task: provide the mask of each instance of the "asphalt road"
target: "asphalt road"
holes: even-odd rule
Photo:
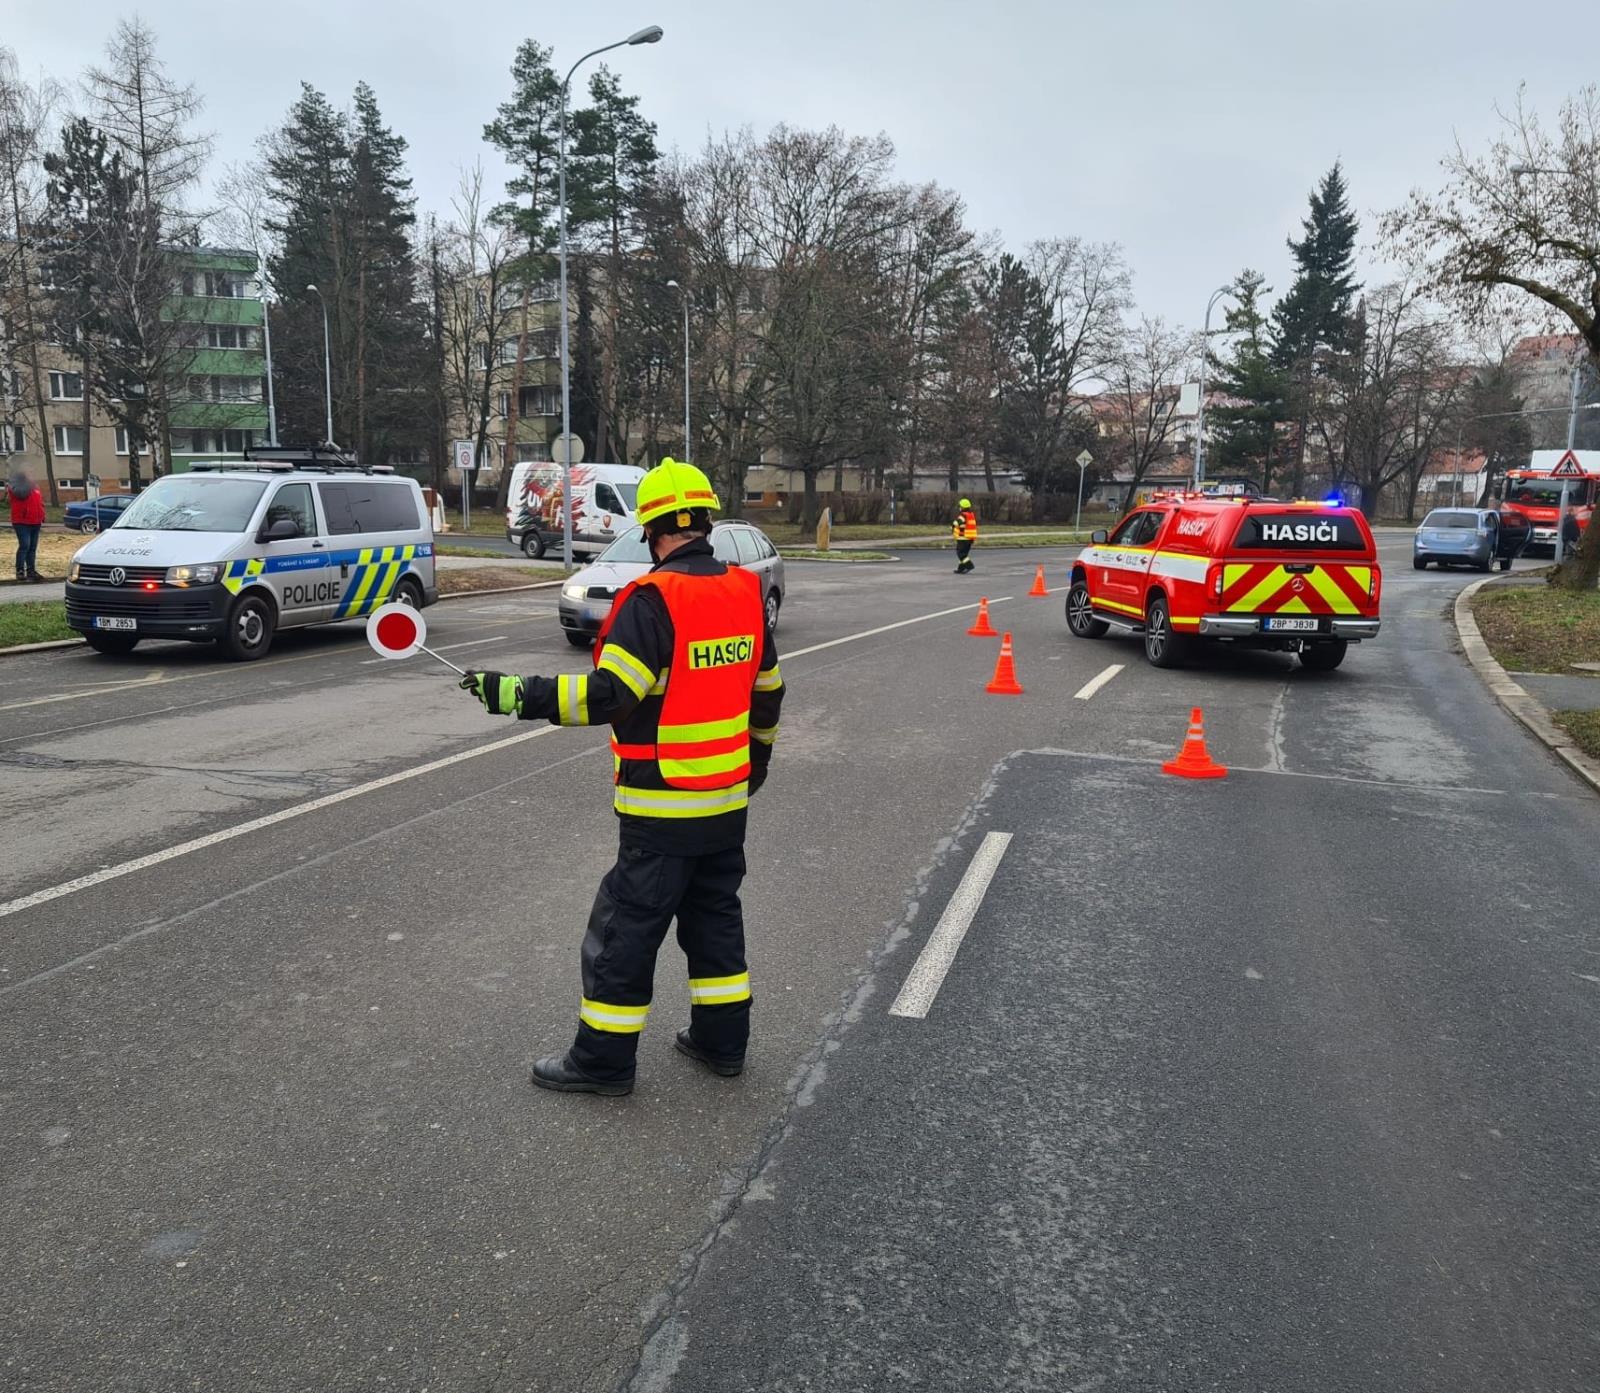
[[[202,649],[157,644],[118,664],[76,651],[0,661],[0,807],[6,834],[0,909],[0,1384],[30,1390],[1102,1388],[1581,1389],[1598,1380],[1595,1051],[1600,955],[1587,909],[1600,817],[1590,795],[1495,709],[1455,653],[1442,615],[1465,577],[1411,574],[1403,540],[1386,541],[1386,633],[1322,677],[1274,655],[1214,654],[1180,673],[1149,670],[1133,641],[1072,641],[1060,603],[1022,598],[1038,559],[1063,583],[1065,552],[992,551],[962,580],[933,552],[882,565],[792,565],[780,642],[790,691],[774,775],[753,813],[747,898],[758,1035],[743,1079],[713,1080],[669,1048],[687,993],[669,947],[631,1099],[566,1098],[528,1089],[527,1060],[571,1035],[580,928],[614,844],[601,737],[487,718],[434,666],[375,661],[355,629],[288,637],[263,664],[228,668]],[[431,640],[458,661],[531,673],[576,667],[543,590],[430,610]],[[925,1020],[889,1017],[887,1007],[987,832],[1014,836]],[[963,636],[979,593],[1016,637],[1024,697],[985,696],[995,644]],[[1198,702],[1227,782],[1181,785],[1158,774]],[[1114,662],[1125,666],[1085,701],[1073,696]]]

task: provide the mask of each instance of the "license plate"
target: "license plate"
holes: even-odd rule
[[[135,617],[112,617],[96,616],[93,621],[93,625],[96,629],[107,630],[134,631],[137,626]]]
[[[1318,628],[1318,620],[1313,617],[1269,617],[1264,622],[1264,626],[1267,630],[1298,632],[1316,632]]]

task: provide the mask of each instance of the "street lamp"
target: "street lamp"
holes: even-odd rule
[[[590,58],[619,47],[658,43],[665,33],[660,25],[652,25],[638,31],[628,37],[584,54],[569,69],[560,87],[558,162],[560,340],[562,414],[563,544],[563,565],[569,570],[572,566],[572,515],[569,342],[567,282],[568,276],[567,217],[565,151],[567,101],[572,77],[579,66]]]
[[[683,298],[684,340],[684,443],[685,462],[692,462],[692,451],[690,431],[690,371],[691,367],[690,344],[690,304],[692,297],[691,292],[675,280],[670,280],[666,283],[668,288],[680,289]]]
[[[325,387],[326,421],[326,440],[329,449],[337,449],[334,439],[331,388],[331,343],[327,302],[322,293],[315,284],[308,284],[305,288],[307,292],[315,294],[321,304],[324,329]]]
[[[1194,473],[1195,489],[1199,488],[1204,480],[1204,439],[1205,371],[1208,348],[1210,315],[1218,299],[1232,292],[1230,286],[1223,286],[1213,292],[1208,302],[1204,318],[1199,371],[1199,390],[1197,410],[1194,462]]]

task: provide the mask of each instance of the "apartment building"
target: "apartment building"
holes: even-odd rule
[[[167,314],[177,325],[182,349],[166,395],[171,435],[155,462],[163,469],[185,470],[192,461],[236,457],[268,432],[264,382],[263,308],[254,253],[196,246],[174,250],[174,286]],[[46,460],[39,422],[41,404],[55,480],[72,495],[90,474],[107,490],[128,487],[130,454],[127,435],[101,401],[86,401],[82,365],[65,346],[42,338],[38,345],[41,403],[33,401],[31,349],[15,312],[0,327],[0,468],[24,467],[43,481]],[[52,285],[48,266],[40,266],[36,282],[47,297]],[[151,477],[151,445],[141,446],[141,475]]]

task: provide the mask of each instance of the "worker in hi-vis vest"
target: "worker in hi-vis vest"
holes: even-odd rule
[[[962,497],[959,501],[959,510],[951,525],[957,559],[955,574],[966,574],[976,569],[970,555],[978,534],[978,518],[970,499]]]
[[[673,919],[688,963],[691,1022],[677,1034],[677,1048],[719,1076],[736,1076],[744,1066],[752,997],[739,892],[746,868],[744,849],[749,796],[764,783],[778,727],[783,687],[773,635],[766,626],[759,578],[715,559],[709,537],[717,497],[701,469],[667,458],[638,484],[637,511],[656,565],[619,593],[595,646],[594,672],[550,678],[471,671],[461,682],[492,712],[572,726],[610,724],[615,775],[614,806],[620,829],[618,858],[597,892],[581,951],[582,993],[576,1037],[567,1053],[536,1060],[531,1081],[542,1088],[623,1096],[633,1089],[638,1039],[649,1014],[657,952]]]

